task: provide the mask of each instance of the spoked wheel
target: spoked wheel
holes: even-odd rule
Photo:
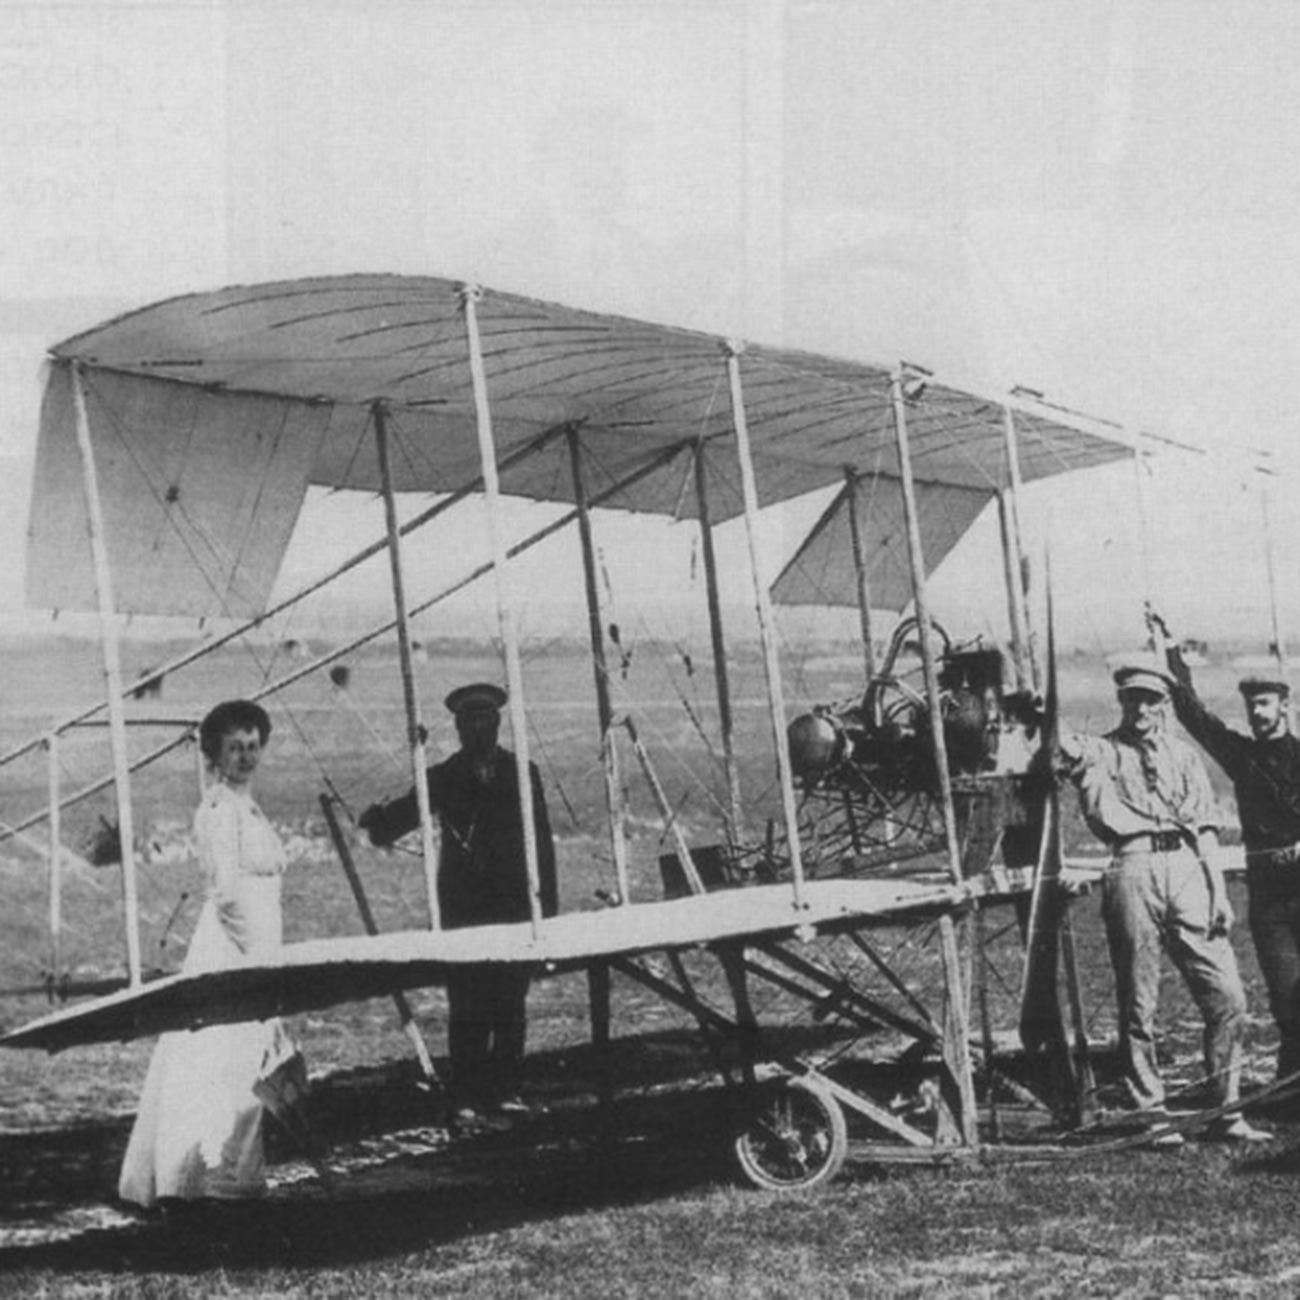
[[[846,1120],[837,1100],[823,1087],[804,1078],[786,1078],[763,1085],[759,1091],[756,1104],[744,1120],[735,1140],[735,1151],[742,1173],[758,1189],[779,1191],[810,1189],[829,1181],[838,1172],[847,1154],[848,1144]]]

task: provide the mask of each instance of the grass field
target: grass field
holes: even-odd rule
[[[729,1164],[716,1089],[648,1086],[703,1075],[682,1016],[641,990],[614,982],[625,1122],[599,1146],[583,1066],[587,992],[581,977],[564,975],[534,986],[530,1027],[534,1094],[550,1112],[514,1129],[452,1139],[418,1080],[387,1002],[356,1004],[301,1018],[298,1028],[313,1067],[315,1119],[333,1147],[341,1187],[326,1195],[294,1149],[273,1137],[274,1189],[268,1202],[179,1222],[131,1219],[112,1205],[112,1190],[151,1043],[0,1055],[0,1294],[126,1296],[457,1296],[1292,1295],[1300,1291],[1300,1128],[1277,1122],[1278,1142],[1247,1153],[1196,1141],[1180,1152],[1094,1152],[1068,1163],[901,1169],[854,1165],[828,1190],[794,1199],[739,1189]],[[304,681],[279,710],[259,796],[288,839],[294,862],[285,888],[288,938],[360,932],[361,925],[321,824],[317,797],[327,779],[352,814],[378,795],[404,789],[401,712],[390,650],[353,655],[347,689]],[[534,739],[560,841],[563,907],[600,907],[594,891],[612,886],[588,663],[579,649],[550,645],[525,658]],[[616,703],[632,711],[692,843],[716,839],[723,783],[709,743],[717,716],[706,673],[638,647]],[[193,752],[181,750],[136,780],[146,963],[172,968],[182,955],[198,902],[186,831],[196,783]],[[0,743],[5,746],[96,693],[98,672],[92,648],[65,641],[9,656]],[[32,828],[32,847],[0,847],[0,977],[7,989],[37,980],[50,961],[42,827]],[[66,871],[64,964],[87,976],[121,969],[118,873],[75,863]],[[739,653],[732,668],[743,785],[762,817],[772,812],[772,768],[758,657]],[[257,688],[264,663],[230,652],[167,684],[162,698],[131,705],[134,717],[196,717],[213,699]],[[358,850],[359,865],[382,929],[424,924],[423,873],[413,856]],[[1061,665],[1066,723],[1101,729],[1114,714],[1103,664],[1072,658]],[[1093,1036],[1111,1033],[1110,983],[1094,898],[1075,908]],[[663,830],[644,784],[631,773],[634,897],[658,897]],[[1199,1021],[1172,973],[1165,986],[1165,1054],[1174,1086],[1196,1081]],[[851,695],[858,672],[851,653],[790,665],[789,708]],[[449,644],[417,666],[427,701],[461,680],[501,674],[491,655]],[[41,751],[4,769],[3,818],[12,824],[45,800],[48,758]],[[1247,1074],[1267,1080],[1274,1040],[1244,925],[1236,934],[1253,1010]],[[64,788],[76,788],[103,764],[103,730],[82,732],[58,754]],[[82,847],[113,807],[103,794],[66,818],[63,843]],[[443,1052],[440,991],[413,998],[435,1055]],[[1203,673],[1206,696],[1231,713],[1233,673],[1224,665]],[[1015,935],[1002,957],[1007,988],[994,992],[1000,1027],[1011,1025]],[[0,1022],[15,1025],[46,1008],[39,996],[0,1002]],[[131,733],[134,753],[176,733],[171,722]],[[812,1031],[775,1002],[763,1008],[782,1033]],[[431,751],[452,745],[444,715],[430,708]],[[162,655],[139,646],[128,651],[128,677]],[[1071,817],[1071,846],[1087,838]]]

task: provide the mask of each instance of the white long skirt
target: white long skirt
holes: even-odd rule
[[[264,1108],[253,1092],[254,1085],[286,1061],[296,1048],[281,1019],[224,1025],[161,1035],[151,1060],[119,1179],[119,1196],[147,1208],[161,1198],[241,1198],[261,1195],[265,1189],[262,1123]],[[186,973],[225,968],[239,955],[219,921],[213,901],[204,904],[183,968]],[[279,880],[251,876],[243,883],[251,895],[247,912],[262,932],[249,947],[255,951],[279,931]]]

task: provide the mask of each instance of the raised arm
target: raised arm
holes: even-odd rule
[[[1191,671],[1161,616],[1148,606],[1147,623],[1153,637],[1165,656],[1166,664],[1176,682],[1170,692],[1176,718],[1190,736],[1230,775],[1243,756],[1241,752],[1244,739],[1207,708],[1195,690]]]

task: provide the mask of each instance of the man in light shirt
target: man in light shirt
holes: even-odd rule
[[[1120,726],[1102,736],[1066,735],[1060,741],[1061,755],[1078,790],[1088,828],[1113,852],[1103,885],[1103,913],[1115,976],[1124,1082],[1134,1108],[1160,1115],[1166,1093],[1157,1060],[1155,1034],[1162,953],[1167,953],[1181,974],[1203,1017],[1205,1071],[1218,1108],[1237,1102],[1246,1001],[1228,931],[1234,918],[1215,856],[1217,821],[1211,786],[1202,760],[1193,746],[1167,731],[1172,675],[1155,657],[1125,661],[1113,672],[1121,713]],[[1231,1110],[1213,1123],[1212,1135],[1231,1141],[1267,1140],[1268,1136]],[[1164,1146],[1182,1143],[1181,1135],[1171,1131],[1158,1139]]]

